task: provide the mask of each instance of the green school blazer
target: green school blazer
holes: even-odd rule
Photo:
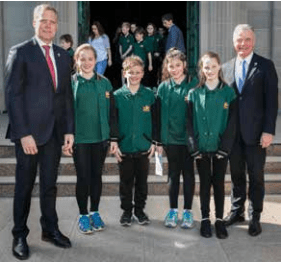
[[[136,94],[132,94],[125,84],[124,86],[114,92],[115,103],[118,113],[119,142],[119,146],[122,153],[131,153],[142,152],[146,151],[150,148],[152,141],[152,106],[155,102],[154,94],[151,89],[144,87],[142,84]]]
[[[94,143],[101,142],[110,138],[110,96],[112,96],[111,92],[113,88],[109,80],[102,76],[96,73],[92,79],[88,80],[84,78],[78,74],[74,75],[72,81],[72,86],[74,98],[75,120],[75,143]]]
[[[161,138],[160,140],[162,144],[167,145],[188,145],[188,137],[186,124],[187,122],[187,96],[190,89],[197,85],[198,80],[195,78],[190,82],[186,79],[180,84],[176,84],[172,78],[168,80],[163,82],[159,85],[157,97],[160,101],[161,106],[160,107],[161,117],[160,115],[161,124],[160,133]]]
[[[220,82],[215,89],[211,91],[205,86],[204,86],[191,90],[188,96],[188,101],[191,102],[192,107],[193,123],[194,136],[197,141],[199,150],[201,152],[217,152],[221,146],[221,140],[223,137],[228,124],[229,124],[230,114],[230,109],[232,105],[236,98],[236,95],[234,89]],[[236,128],[234,127],[228,130],[234,130]],[[223,150],[226,151],[226,147],[222,147]]]

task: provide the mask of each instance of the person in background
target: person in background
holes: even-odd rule
[[[130,23],[126,22],[123,22],[121,27],[122,33],[122,34],[119,38],[119,51],[120,57],[122,61],[128,56],[131,54],[133,47],[134,39],[133,35],[130,34]]]
[[[136,22],[132,22],[130,26],[131,33],[134,35],[135,31],[137,28],[137,23]]]
[[[159,59],[160,55],[159,48],[160,35],[157,34],[157,30],[156,26],[152,23],[148,23],[147,27],[146,28],[147,34],[145,38],[145,40],[150,48],[151,50],[152,60],[152,64],[153,70],[149,72],[148,73],[148,86],[151,87],[156,87],[158,84],[158,76],[157,78],[158,69],[160,65]]]
[[[57,178],[62,149],[62,144],[65,151],[72,151],[74,136],[73,98],[71,88],[71,61],[68,53],[63,49],[53,44],[58,25],[58,14],[55,8],[46,4],[35,6],[33,20],[35,35],[31,40],[26,41],[11,48],[8,57],[5,70],[5,96],[9,119],[9,125],[7,135],[15,144],[16,160],[15,190],[13,211],[14,219],[14,225],[12,232],[14,238],[12,248],[13,254],[17,259],[24,260],[29,259],[29,247],[26,239],[29,233],[27,225],[28,217],[30,211],[32,191],[35,181],[38,165],[40,169],[40,200],[41,216],[40,221],[42,229],[42,240],[63,248],[71,248],[71,243],[68,237],[64,236],[59,229],[56,208]]]
[[[77,174],[76,197],[79,209],[78,229],[80,233],[87,234],[93,233],[93,231],[100,231],[104,229],[105,225],[99,213],[99,206],[102,189],[102,171],[108,148],[108,144],[111,137],[110,114],[110,106],[113,102],[112,86],[109,80],[94,71],[96,64],[97,55],[95,49],[89,44],[83,44],[77,48],[74,56],[77,73],[73,77],[72,86],[74,98],[75,126],[75,140],[73,157]],[[88,200],[90,196],[90,212],[88,209]],[[66,151],[65,155],[70,155]]]
[[[63,34],[65,35],[61,35],[59,39],[60,43],[60,46],[69,53],[69,54],[71,58],[72,63],[71,68],[73,69],[72,73],[74,73],[75,72],[73,68],[74,64],[74,58],[73,60],[74,55],[74,51],[72,47],[73,47],[73,39],[71,35],[69,34]]]
[[[217,53],[211,52],[207,52],[199,59],[199,85],[194,89],[190,90],[188,97],[188,134],[194,133],[194,139],[197,143],[199,151],[196,158],[197,169],[199,173],[200,181],[200,194],[201,212],[202,216],[200,232],[201,236],[208,238],[212,236],[211,224],[209,216],[210,210],[210,194],[211,186],[213,186],[214,194],[216,220],[215,224],[216,236],[221,239],[227,238],[228,234],[223,221],[224,201],[224,179],[230,151],[234,141],[236,129],[237,104],[235,91],[224,82],[222,75],[220,59]]]
[[[109,68],[112,64],[112,57],[109,39],[104,30],[100,22],[96,21],[92,23],[92,31],[88,41],[89,45],[90,43],[96,51],[97,55],[97,57],[95,69],[96,72],[102,75],[104,75],[105,72],[108,64]]]
[[[140,57],[144,62],[145,66],[145,73],[143,79],[143,84],[147,86],[149,86],[149,71],[150,73],[153,69],[152,60],[152,48],[149,44],[149,43],[144,40],[145,36],[145,31],[142,27],[138,27],[135,32],[135,42],[133,45],[133,54]]]
[[[192,204],[195,184],[193,158],[190,153],[194,151],[194,146],[191,139],[191,135],[187,133],[187,105],[186,101],[189,90],[197,84],[197,80],[189,81],[186,58],[185,54],[176,48],[172,48],[167,53],[163,63],[163,71],[162,78],[163,82],[158,87],[157,99],[160,105],[160,134],[161,132],[160,141],[163,145],[157,147],[158,154],[162,154],[164,148],[167,155],[168,161],[169,194],[170,208],[165,218],[164,223],[166,227],[175,228],[178,223],[178,199],[180,183],[180,176],[182,172],[183,178],[184,208],[182,214],[181,228],[192,228],[194,224],[192,209]]]
[[[225,219],[225,224],[228,226],[246,220],[244,215],[246,195],[246,165],[249,176],[249,189],[248,193],[249,201],[249,221],[248,234],[251,236],[258,236],[262,231],[260,223],[260,217],[263,210],[263,201],[265,192],[264,181],[264,169],[266,158],[266,148],[271,145],[274,136],[278,111],[278,78],[274,63],[270,60],[256,54],[254,50],[256,39],[253,27],[247,24],[240,24],[234,29],[233,38],[233,43],[237,56],[223,65],[223,72],[228,84],[235,89],[238,99],[238,109],[237,134],[232,151],[230,155],[230,165],[232,185],[232,205],[230,213]]]
[[[127,78],[127,84],[114,92],[115,102],[118,121],[119,134],[118,143],[116,147],[115,155],[119,164],[120,178],[120,191],[121,207],[123,211],[120,221],[121,226],[130,226],[132,221],[132,211],[134,208],[134,214],[138,223],[142,225],[150,223],[149,217],[144,212],[147,196],[148,187],[147,183],[147,179],[149,171],[149,159],[153,156],[155,148],[155,142],[157,139],[157,121],[155,99],[153,92],[148,88],[144,87],[141,83],[144,73],[144,64],[140,57],[133,55],[124,59],[123,66],[123,73],[125,78]],[[133,188],[135,188],[133,196]]]
[[[175,47],[184,53],[186,53],[186,50],[184,41],[183,34],[179,27],[174,24],[173,19],[173,15],[171,14],[166,14],[162,16],[162,20],[163,26],[167,28],[169,32],[167,37],[165,51],[166,52],[171,48]]]
[[[119,47],[119,52],[122,63],[124,59],[128,56],[132,54],[133,46],[133,45],[135,41],[134,37],[131,33],[130,35],[130,23],[126,22],[123,22],[121,28],[122,33],[120,37],[119,38],[119,43],[118,41]],[[122,86],[125,82],[125,78],[123,76],[122,69],[121,72],[121,76]]]

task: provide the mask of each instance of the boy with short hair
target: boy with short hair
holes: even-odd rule
[[[150,223],[148,216],[143,211],[146,202],[148,189],[147,180],[149,169],[149,160],[154,153],[155,147],[153,143],[156,141],[157,134],[155,98],[153,92],[148,88],[144,87],[141,83],[144,73],[144,62],[137,56],[132,55],[124,60],[123,65],[123,75],[127,80],[127,84],[114,92],[115,104],[115,110],[118,121],[119,138],[118,145],[115,155],[119,163],[120,179],[120,191],[121,207],[124,211],[119,223],[123,226],[131,226],[132,212],[134,207],[134,214],[139,224],[141,225]],[[134,205],[133,202],[133,187],[135,188],[134,195]]]
[[[60,43],[60,46],[67,51],[68,51],[69,54],[72,59],[73,59],[74,53],[74,51],[72,47],[73,45],[73,39],[71,35],[69,34],[63,34],[65,35],[61,35],[59,39]]]
[[[119,46],[119,50],[120,56],[122,60],[123,61],[126,57],[130,55],[132,50],[134,41],[134,37],[129,33],[130,29],[130,23],[126,22],[125,21],[122,25],[121,30],[122,30],[122,34],[120,37],[118,42]]]

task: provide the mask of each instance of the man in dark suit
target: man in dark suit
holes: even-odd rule
[[[74,138],[73,101],[71,86],[71,61],[67,52],[52,43],[56,33],[58,17],[56,9],[48,5],[39,5],[34,10],[33,26],[35,30],[34,38],[11,48],[6,64],[5,81],[6,102],[10,123],[7,135],[15,144],[16,157],[17,161],[14,202],[13,253],[18,259],[27,259],[29,255],[29,250],[26,238],[29,232],[27,221],[30,208],[31,196],[38,165],[40,166],[40,206],[42,215],[40,220],[42,228],[42,240],[50,242],[57,246],[66,248],[71,246],[70,240],[59,231],[56,209],[56,182],[62,147],[67,151],[72,151]]]
[[[224,219],[227,226],[237,222],[241,222],[245,220],[244,213],[244,206],[246,198],[246,164],[249,176],[249,190],[248,194],[249,198],[249,225],[248,232],[252,237],[261,234],[260,216],[263,209],[264,189],[264,170],[266,155],[266,148],[272,143],[275,132],[276,121],[278,110],[278,77],[274,65],[272,61],[258,55],[253,52],[255,44],[255,36],[253,28],[249,25],[243,24],[237,26],[234,31],[233,38],[234,48],[238,56],[222,66],[225,80],[236,90],[239,105],[238,110],[237,136],[230,157],[230,164],[232,184],[232,206],[230,214]]]

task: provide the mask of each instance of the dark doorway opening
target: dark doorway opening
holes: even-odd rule
[[[179,26],[183,32],[186,40],[186,7],[187,3],[184,1],[174,1],[176,2],[168,1],[126,1],[106,1],[102,2],[90,1],[90,22],[99,21],[103,26],[105,30],[107,35],[112,39],[118,26],[119,26],[124,22],[136,22],[136,24],[145,28],[149,21],[153,23],[158,27],[162,26],[161,16],[167,13],[172,13],[174,16],[174,20],[175,24]]]
[[[95,21],[99,21],[105,29],[105,33],[109,36],[111,43],[111,47],[114,57],[116,50],[112,42],[116,32],[117,27],[121,26],[122,22],[135,22],[139,26],[145,28],[150,21],[155,24],[157,28],[163,27],[161,19],[162,15],[168,13],[172,13],[174,17],[174,22],[182,31],[184,35],[184,39],[186,40],[187,26],[187,2],[178,1],[174,2],[168,1],[169,2],[147,1],[103,1],[105,2],[97,1],[90,1],[90,25]],[[114,87],[120,86],[120,82],[116,83],[114,76],[117,73],[108,67],[105,74],[111,81]]]

